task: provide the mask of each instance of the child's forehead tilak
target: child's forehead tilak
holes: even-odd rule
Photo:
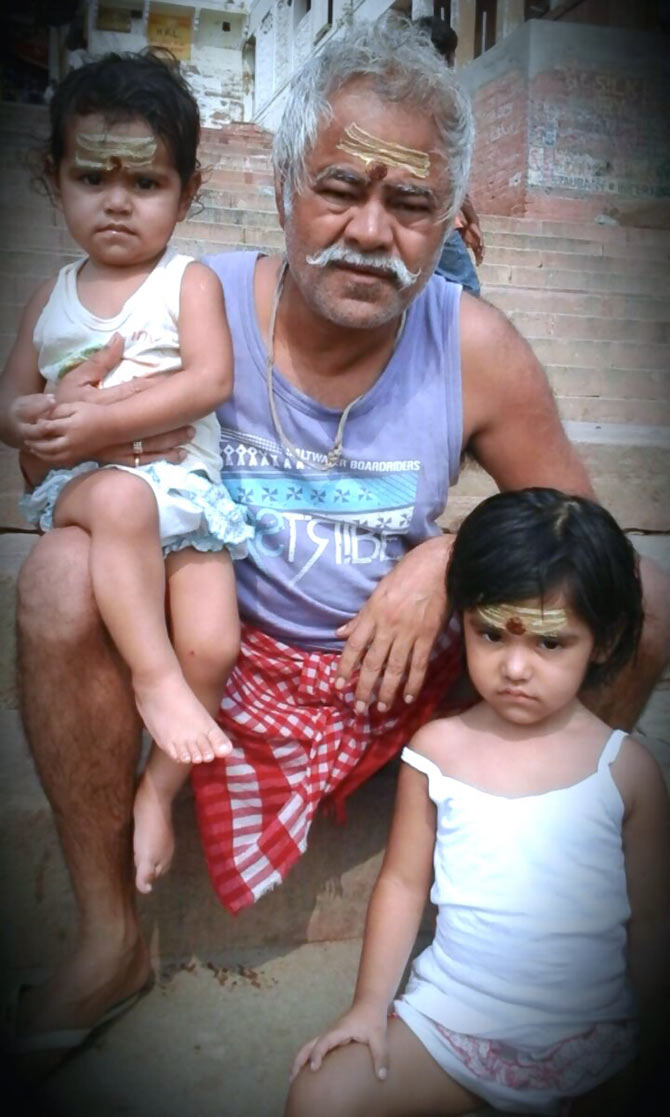
[[[135,135],[116,130],[111,131],[107,130],[86,131],[84,127],[74,129],[72,135],[74,165],[101,170],[111,170],[120,164],[133,169],[139,169],[150,166],[155,157],[158,144],[155,134]]]
[[[539,636],[549,636],[567,627],[569,619],[565,608],[547,608],[538,603],[537,605],[501,604],[477,607],[476,612],[480,620],[498,629],[505,629],[515,635],[522,635],[527,632]]]

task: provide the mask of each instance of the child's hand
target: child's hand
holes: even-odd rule
[[[381,1011],[368,1005],[359,1004],[354,1006],[336,1021],[328,1031],[305,1044],[298,1053],[292,1066],[291,1082],[307,1063],[313,1072],[319,1069],[325,1056],[335,1048],[353,1042],[365,1044],[369,1047],[376,1077],[381,1080],[387,1077],[388,1064],[387,1015],[385,1010]]]
[[[35,393],[17,397],[11,404],[8,410],[8,416],[14,434],[19,445],[26,444],[29,439],[34,440],[44,436],[46,425],[44,421],[52,415],[56,402],[53,394]]]
[[[39,433],[32,437],[25,438],[24,443],[26,449],[53,466],[59,465],[66,466],[77,462],[94,458],[98,450],[105,445],[108,437],[104,421],[105,409],[91,403],[77,402],[56,405],[50,417],[41,422]]]

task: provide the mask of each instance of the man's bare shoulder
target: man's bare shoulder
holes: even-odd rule
[[[503,371],[508,379],[533,378],[543,385],[547,382],[544,372],[531,347],[503,312],[483,298],[477,298],[464,291],[461,298],[460,317],[461,351],[462,366],[465,387],[474,376],[482,378],[504,393],[507,382],[500,377]]]
[[[625,805],[628,810],[646,802],[647,796],[658,797],[667,802],[668,792],[661,766],[646,744],[634,736],[629,735],[623,741],[620,750],[612,764],[612,775],[618,787]]]
[[[546,374],[531,347],[502,312],[484,301],[463,295],[461,302],[460,326],[463,415],[463,444],[503,490],[547,484],[565,491],[590,495],[592,491],[584,465],[568,442]]]

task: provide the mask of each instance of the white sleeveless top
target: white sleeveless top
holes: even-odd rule
[[[428,776],[428,792],[438,811],[431,901],[439,907],[435,940],[415,961],[403,1000],[444,1026],[464,1033],[535,1046],[553,1044],[595,1022],[629,1019],[634,1015],[632,992],[626,974],[626,923],[630,915],[622,843],[623,801],[609,769],[626,734],[616,730],[605,745],[595,772],[575,785],[527,797],[510,798],[485,792],[443,774],[433,762],[407,747],[401,759]]]
[[[149,275],[113,318],[100,318],[80,303],[77,291],[77,275],[85,260],[76,260],[61,269],[52,292],[36,324],[33,339],[38,355],[38,367],[47,384],[59,380],[71,369],[108,343],[114,333],[122,334],[125,343],[124,358],[103,380],[102,388],[111,387],[141,376],[147,376],[161,372],[176,372],[182,369],[178,328],[180,291],[184,272],[193,257],[178,254],[169,246]],[[216,416],[212,413],[194,422],[195,436],[187,446],[187,456],[179,465],[187,471],[204,470],[212,482],[220,480],[221,462],[219,447],[220,428]]]

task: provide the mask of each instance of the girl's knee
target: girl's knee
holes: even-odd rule
[[[232,639],[224,633],[217,637],[205,636],[200,638],[198,633],[192,633],[187,637],[180,637],[175,633],[173,637],[174,648],[183,670],[191,685],[199,684],[212,687],[220,686],[222,694],[226,682],[236,662],[239,651],[239,639]]]
[[[291,1085],[286,1104],[285,1117],[334,1117],[370,1117],[370,1111],[362,1108],[357,1098],[352,1095],[347,1078],[330,1074],[327,1058],[319,1071],[312,1071],[308,1068],[304,1068]]]
[[[90,515],[111,528],[126,534],[157,528],[158,514],[156,499],[152,489],[142,478],[121,470],[109,469],[98,471],[91,479],[86,499]]]

